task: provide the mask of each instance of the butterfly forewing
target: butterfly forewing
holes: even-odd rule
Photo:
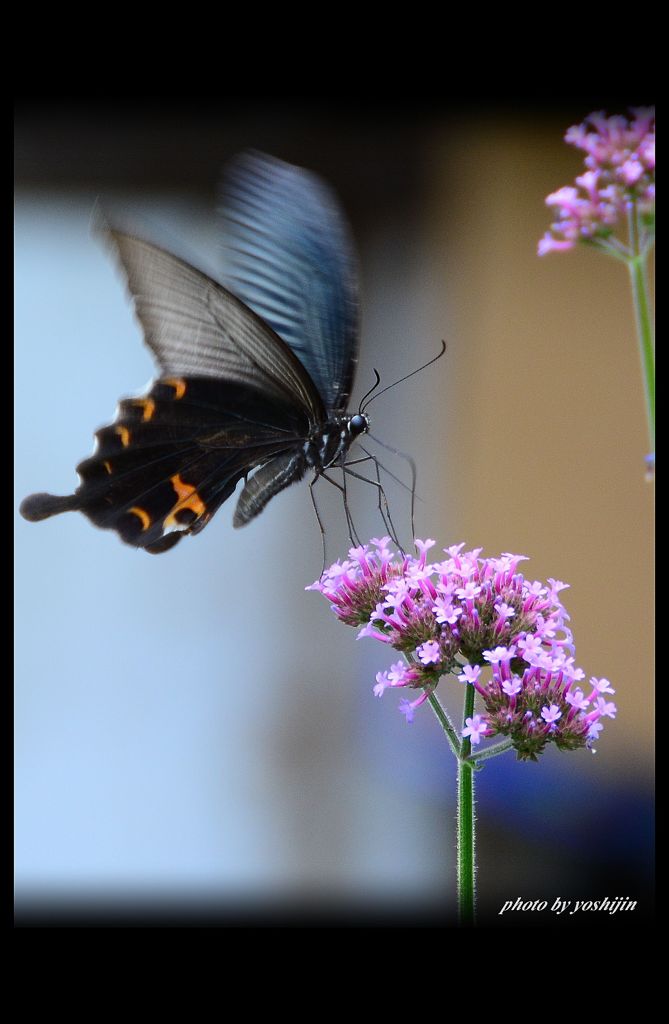
[[[331,190],[315,174],[259,153],[245,153],[230,164],[222,186],[224,283],[267,322],[292,347],[314,382],[329,413],[344,411],[351,391],[358,346],[358,318],[357,263],[350,232]]]
[[[117,253],[145,340],[154,353],[163,372],[168,375],[205,376],[253,385],[271,400],[276,399],[298,404],[317,422],[324,418],[323,404],[313,383],[292,351],[271,327],[220,284],[168,251],[136,237],[101,226],[100,230]]]

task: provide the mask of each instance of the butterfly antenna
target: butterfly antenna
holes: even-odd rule
[[[373,371],[376,377],[376,382],[372,387],[362,398],[360,402],[358,413],[360,415],[362,415],[363,409],[363,404],[368,397],[374,392],[379,385],[381,380],[380,375],[377,370],[373,367]]]
[[[410,373],[391,384],[385,387],[380,391],[373,395],[366,403],[364,407],[359,410],[361,415],[369,405],[373,401],[388,390],[403,382],[430,366],[443,356],[446,350],[446,342],[442,339],[442,349],[437,355],[427,362]],[[377,385],[371,390],[374,391]]]

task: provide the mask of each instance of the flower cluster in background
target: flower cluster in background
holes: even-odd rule
[[[349,550],[349,559],[334,564],[309,588],[324,594],[340,621],[360,628],[358,637],[371,637],[401,652],[405,657],[377,674],[374,692],[379,697],[389,688],[406,688],[422,691],[415,700],[402,699],[400,709],[411,722],[417,708],[432,694],[442,676],[452,672],[459,682],[476,688],[486,711],[467,719],[463,734],[474,744],[499,734],[510,738],[520,759],[534,759],[552,741],[562,750],[590,746],[602,730],[602,717],[615,717],[616,707],[606,697],[614,692],[606,679],[591,678],[587,697],[583,671],[575,665],[573,639],[559,594],[567,585],[551,578],[547,584],[526,580],[518,568],[526,557],[506,553],[496,558],[480,558],[481,550],[463,551],[464,543],[445,549],[446,559],[428,564],[427,552],[436,542],[415,540],[419,557],[392,553],[388,536]]]
[[[566,186],[548,196],[545,204],[555,209],[557,218],[539,243],[539,255],[573,248],[577,242],[602,243],[612,234],[620,221],[625,220],[630,203],[650,223],[654,212],[655,190],[655,108],[636,108],[631,110],[631,117],[617,116],[606,117],[603,112],[592,113],[582,124],[568,129],[564,140],[585,152],[586,171],[576,179],[576,187]]]

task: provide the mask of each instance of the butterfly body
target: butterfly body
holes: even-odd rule
[[[244,480],[232,523],[241,527],[259,514],[274,495],[312,471],[315,478],[343,460],[356,437],[368,429],[366,416],[346,413],[357,355],[357,275],[348,230],[330,191],[312,174],[259,153],[239,157],[229,173],[223,203],[225,271],[221,284],[168,251],[103,224],[101,232],[121,264],[145,340],[157,359],[161,374],[145,395],[120,401],[115,422],[96,431],[97,451],[76,467],[82,482],[72,496],[32,495],[20,507],[25,518],[36,521],[64,511],[80,510],[97,526],[115,530],[124,542],[156,554],[169,549],[185,534],[198,533]]]

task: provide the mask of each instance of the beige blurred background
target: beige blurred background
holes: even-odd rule
[[[431,357],[443,337],[449,345],[442,361],[372,405],[373,433],[416,456],[419,468],[417,533],[439,541],[525,554],[527,576],[565,580],[579,666],[615,686],[618,718],[607,723],[596,754],[548,755],[537,765],[522,765],[506,754],[480,775],[480,900],[492,918],[504,898],[574,894],[580,899],[636,893],[648,910],[652,874],[654,485],[645,482],[646,426],[631,296],[625,267],[586,250],[537,258],[536,245],[551,219],[543,198],[581,172],[580,155],[561,141],[566,128],[592,110],[575,103],[513,107],[478,106],[355,110],[223,101],[202,109],[86,110],[27,104],[17,116],[17,501],[32,489],[62,492],[73,482],[73,468],[119,396],[141,386],[152,371],[114,273],[87,233],[94,198],[107,195],[185,237],[205,270],[216,266],[215,186],[221,164],[249,145],[319,171],[337,191],[352,223],[362,261],[363,331],[355,400],[368,389],[376,365],[387,384]],[[320,570],[320,542],[304,487],[280,495],[252,528],[233,534],[227,505],[204,534],[158,560],[136,555],[74,515],[36,527],[17,519],[17,891],[20,906],[100,904],[120,893],[130,909],[151,897],[210,901],[261,912],[278,899],[311,909],[336,906],[453,910],[454,767],[428,710],[408,728],[390,698],[372,699],[374,672],[388,666],[384,651],[355,641],[315,595],[302,592]],[[330,558],[344,554],[347,544],[336,499],[323,494]],[[380,531],[368,494],[352,497],[364,533]],[[407,536],[406,495],[389,486],[394,512]],[[461,692],[442,683],[445,701],[455,709]],[[395,473],[405,472],[402,462],[384,454]],[[94,807],[97,839],[85,826]],[[59,301],[39,301],[50,286]]]

